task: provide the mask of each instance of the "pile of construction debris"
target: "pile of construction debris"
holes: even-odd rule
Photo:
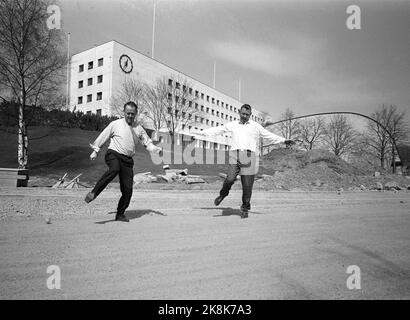
[[[168,164],[163,166],[164,174],[160,175],[154,175],[150,172],[141,173],[135,174],[133,180],[134,186],[143,183],[151,183],[155,182],[170,183],[183,183],[187,184],[202,183],[206,182],[200,176],[196,175],[188,175],[188,169],[170,169]]]
[[[67,178],[67,173],[65,173],[58,181],[58,182],[53,185],[52,188],[63,188],[67,189],[80,188],[85,187],[83,188],[87,188],[90,187],[81,183],[80,182],[79,177],[83,174],[80,174],[74,177],[73,179],[69,180]]]

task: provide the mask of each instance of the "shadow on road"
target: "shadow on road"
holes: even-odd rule
[[[201,208],[199,209],[210,210],[220,210],[223,212],[219,215],[215,215],[212,217],[220,217],[236,215],[240,217],[241,217],[241,211],[238,209],[234,209],[230,207],[204,207],[206,208]],[[249,211],[250,214],[265,214],[259,212]]]
[[[145,215],[150,215],[155,214],[163,216],[167,216],[161,212],[155,210],[149,209],[143,209],[141,210],[129,210],[125,212],[126,217],[131,220],[135,219],[140,218]],[[114,218],[109,220],[95,222],[95,224],[104,224],[110,222],[115,222],[115,215]],[[111,211],[113,212],[108,212],[108,214],[114,214],[117,212],[115,211]]]

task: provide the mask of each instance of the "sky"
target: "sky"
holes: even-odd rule
[[[216,64],[215,83],[217,90],[238,99],[240,90],[241,102],[250,104],[259,110],[268,112],[275,120],[289,107],[297,115],[330,111],[352,111],[369,115],[383,104],[394,105],[408,114],[406,118],[410,124],[410,0],[368,0],[364,1],[318,0],[156,0],[156,6],[154,58],[212,87],[214,76],[214,63]],[[70,53],[74,54],[111,40],[115,40],[151,57],[154,0],[60,0],[57,4],[61,7],[63,32],[70,33]],[[349,30],[347,21],[352,22],[352,12],[346,12],[350,4],[360,7],[360,29]],[[357,18],[354,22],[359,27]]]

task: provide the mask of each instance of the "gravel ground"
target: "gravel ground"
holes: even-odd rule
[[[116,188],[107,189],[93,202],[88,205],[82,201],[88,189],[70,189],[28,188],[11,189],[1,188],[0,193],[0,269],[0,299],[247,299],[410,299],[410,192],[284,192],[261,190],[254,190],[251,212],[248,219],[241,219],[238,210],[241,198],[240,190],[234,189],[219,207],[212,206],[218,190],[135,190],[127,215],[131,219],[129,223],[115,222],[113,214],[120,194]],[[57,265],[61,271],[61,289],[47,289],[47,267]],[[347,282],[350,275],[346,270],[353,265],[360,267],[360,289],[347,289]]]

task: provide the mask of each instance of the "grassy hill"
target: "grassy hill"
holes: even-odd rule
[[[288,190],[300,188],[310,190],[312,185],[327,189],[367,187],[371,188],[378,182],[384,183],[388,181],[395,180],[405,187],[409,184],[409,180],[402,176],[390,175],[385,171],[380,178],[373,177],[373,173],[380,170],[365,163],[350,164],[325,150],[316,150],[306,151],[287,149],[278,149],[272,151],[261,159],[259,171],[260,175],[265,174],[274,175],[274,179],[267,182],[267,187],[283,188]],[[99,132],[76,129],[45,127],[29,127],[29,163],[28,167],[32,182],[34,177],[41,177],[42,181],[41,185],[51,185],[67,172],[70,179],[81,173],[80,181],[93,185],[107,168],[104,159],[106,148],[101,150],[96,161],[90,161],[89,156],[92,150],[88,145],[98,136]],[[0,131],[0,167],[17,168],[17,133],[3,127]],[[171,168],[180,169],[188,168],[188,174],[207,176],[207,182],[219,180],[218,174],[226,172],[227,168],[226,164],[197,164],[189,165],[185,164],[175,165],[169,164]],[[145,172],[151,172],[155,174],[163,174],[163,163],[159,165],[153,163],[149,154],[142,145],[138,145],[136,154],[134,158],[134,173]]]
[[[28,168],[30,171],[30,176],[45,176],[56,179],[68,172],[70,178],[78,174],[82,174],[80,180],[92,183],[96,181],[107,168],[104,160],[104,156],[107,146],[100,151],[96,161],[90,161],[89,156],[92,151],[88,144],[94,141],[100,132],[77,129],[45,127],[29,127],[29,161]],[[3,127],[0,131],[0,167],[8,167],[13,168],[17,167],[17,134],[14,129],[5,130]],[[163,174],[163,169],[162,165],[157,165],[153,163],[149,154],[142,145],[139,144],[134,159],[134,173],[151,171],[154,174]],[[188,168],[188,174],[198,175],[217,176],[219,172],[226,172],[226,165],[204,165],[198,164],[190,165],[182,164],[180,165],[170,165],[171,168],[182,169]]]

